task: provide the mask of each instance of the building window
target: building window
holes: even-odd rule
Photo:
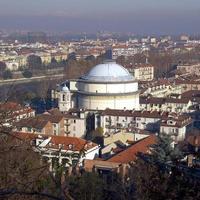
[[[76,131],[76,127],[74,125],[73,127],[73,131]]]
[[[62,100],[63,101],[67,100],[66,99],[65,95],[63,93]]]
[[[76,120],[74,120],[74,123],[76,123]]]

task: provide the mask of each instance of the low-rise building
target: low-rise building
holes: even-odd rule
[[[100,115],[100,125],[103,129],[104,131],[104,135],[108,133],[108,134],[119,131],[120,130],[126,129],[131,130],[134,128],[151,131],[154,132],[159,132],[159,126],[161,119],[162,115],[163,116],[168,114],[166,112],[148,111],[144,111],[124,110],[117,110],[105,109]]]
[[[141,95],[144,96],[162,97],[167,97],[173,94],[180,94],[182,93],[182,89],[181,85],[175,84],[166,79],[158,79],[160,80],[145,82],[147,81],[140,81],[139,84],[139,88],[141,91]]]
[[[87,159],[91,160],[99,156],[99,151],[100,147],[96,144],[90,141],[86,141],[86,140],[74,137],[59,136],[45,135],[39,134],[41,135],[27,133],[15,132],[14,135],[23,140],[28,141],[29,141],[32,146],[33,146],[33,150],[37,152],[41,155],[43,159],[50,163],[50,170],[54,170],[53,169],[56,163],[60,164],[67,169],[77,164],[81,166],[84,160]]]
[[[109,174],[116,173],[118,173],[123,179],[127,174],[128,176],[129,172],[130,164],[134,164],[137,159],[138,155],[139,154],[143,153],[144,154],[149,154],[151,146],[156,143],[156,137],[154,134],[134,143],[127,147],[122,150],[119,151],[114,154],[110,155],[110,157],[105,160],[85,160],[84,163],[83,167],[85,171],[90,172],[96,172],[104,175],[109,178]]]
[[[7,126],[12,126],[14,122],[16,122],[22,119],[30,118],[35,116],[35,110],[34,110],[28,106],[23,106],[17,103],[13,102],[7,102],[5,103],[0,103],[0,113],[1,123]]]
[[[189,112],[189,108],[193,105],[192,101],[188,98],[180,98],[182,99],[174,98],[167,98],[149,97],[140,97],[140,108],[141,110],[154,111],[161,111],[174,112],[178,112],[185,113]]]
[[[173,135],[175,132],[177,137],[172,137],[176,143],[178,141],[184,140],[187,132],[190,131],[193,126],[193,121],[190,116],[180,113],[151,111],[142,111],[120,110],[116,110],[106,109],[100,113],[100,119],[99,117],[96,119],[100,120],[100,125],[103,129],[103,133],[104,137],[110,137],[112,138],[116,134],[121,130],[128,130],[128,132],[136,128],[136,129],[145,130],[155,133],[165,132],[165,133]],[[173,130],[169,127],[173,126]]]
[[[191,131],[193,127],[192,120],[189,116],[185,115],[182,115],[178,116],[170,116],[166,119],[162,119],[160,127],[160,133],[164,133],[170,135],[173,139],[175,143],[179,142],[180,141],[184,141],[185,137],[186,139],[186,134],[190,132]]]
[[[154,78],[154,66],[150,65],[152,64],[144,63],[145,64],[140,63],[138,64],[134,64],[136,65],[131,67],[133,68],[129,68],[129,71],[132,72],[135,78],[136,79],[140,81],[152,81]]]
[[[192,90],[200,90],[200,82],[199,78],[197,79],[193,79],[189,78],[191,79],[186,78],[188,79],[177,79],[175,80],[175,84],[181,86],[181,93],[182,93]]]
[[[147,137],[151,134],[147,133],[144,132],[146,131],[137,130],[129,132],[126,131],[126,132],[122,130],[123,131],[115,132],[117,133],[106,134],[103,139],[103,142],[104,146],[101,150],[101,157],[105,159],[127,148],[127,146],[129,146],[135,142]]]
[[[127,57],[129,56],[133,56],[139,52],[139,49],[135,47],[128,46],[124,44],[122,45],[117,45],[113,46],[112,51],[112,53],[113,59],[117,59],[119,56],[123,56]]]
[[[84,138],[86,134],[87,128],[86,123],[87,117],[87,113],[83,110],[70,109],[68,113],[64,114],[65,124],[65,134],[71,136],[75,137]]]
[[[191,74],[200,75],[200,63],[195,63],[197,64],[179,64],[177,67],[177,71],[182,74]]]
[[[32,117],[34,118],[23,119],[18,122],[14,124],[14,129],[17,131],[21,132],[32,133],[48,135],[63,135],[65,134],[64,129],[64,118],[63,116],[47,114],[43,114]]]
[[[52,109],[45,113],[28,119],[24,119],[16,123],[15,124],[15,130],[22,132],[35,133],[39,134],[54,135],[68,136],[79,137],[84,137],[86,133],[86,113],[83,111],[76,110],[71,109],[70,111],[65,113],[61,113],[58,109]]]
[[[111,158],[107,159],[107,161],[111,162],[124,164],[129,165],[127,164],[134,163],[136,161],[138,153],[144,153],[142,154],[148,153],[151,151],[149,150],[152,145],[156,143],[156,137],[155,135],[151,135],[131,145],[124,150],[112,156]]]

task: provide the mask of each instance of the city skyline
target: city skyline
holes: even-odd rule
[[[57,0],[58,1],[48,0],[37,1],[23,0],[18,1],[12,0],[0,0],[0,29],[23,29],[37,31],[37,30],[46,31],[62,32],[63,31],[78,31],[95,32],[100,30],[104,30],[120,32],[132,32],[138,34],[171,34],[190,33],[194,34],[200,31],[198,24],[200,15],[200,2],[197,0],[183,0],[180,2],[175,2],[171,0],[166,1],[150,0],[120,0],[116,1],[112,0],[108,1],[74,0],[75,1]]]

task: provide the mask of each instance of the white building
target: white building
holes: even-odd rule
[[[114,109],[134,109],[139,110],[139,98],[138,83],[132,75],[123,67],[119,65],[112,61],[109,61],[98,65],[92,68],[88,73],[77,80],[77,93],[78,101],[77,103],[79,108],[83,108],[91,110],[103,110],[107,108]]]
[[[61,165],[67,169],[70,167],[75,165],[77,162],[78,166],[81,166],[84,160],[87,159],[91,160],[99,156],[99,152],[100,146],[93,142],[84,140],[84,139],[73,137],[45,135],[41,135],[26,133],[18,133],[14,133],[19,139],[26,140],[26,141],[30,140],[30,143],[33,147],[34,151],[39,152],[43,159],[44,159],[50,163],[50,170],[54,170],[53,169],[56,163],[63,164]]]
[[[154,66],[150,65],[152,64],[147,64],[147,63],[145,64],[136,64],[132,70],[133,74],[135,78],[136,79],[142,81],[152,81],[154,78]]]
[[[69,80],[69,90],[71,94],[71,107],[76,107],[80,109],[85,109],[93,111],[100,110],[105,110],[106,108],[115,109],[131,109],[139,110],[139,98],[138,83],[132,75],[122,66],[117,64],[113,61],[108,61],[94,67],[86,74],[76,80]],[[60,110],[66,110],[69,106],[67,99],[63,99],[63,95],[68,92],[65,85],[63,90],[63,83],[61,87],[60,85],[56,91],[52,91],[52,99],[59,99],[59,106]]]
[[[192,127],[193,129],[192,122],[192,121],[190,117],[186,115],[181,115],[179,116],[175,116],[177,117],[172,116],[170,117],[169,115],[168,119],[163,119],[161,123],[160,129],[160,133],[164,133],[170,135],[176,143],[180,141],[182,141],[186,138],[186,134],[191,131]]]
[[[107,109],[100,113],[100,117],[96,117],[96,126],[99,126],[103,128],[105,134],[115,133],[119,131],[124,129],[131,130],[137,128],[137,129],[146,130],[152,132],[159,132],[160,124],[162,116],[166,115],[166,113],[162,113],[155,111],[152,112],[148,111],[143,111],[123,110],[115,110]]]
[[[123,45],[125,46],[114,46],[112,50],[113,59],[117,59],[119,56],[123,56],[127,57],[129,56],[133,56],[138,53],[140,52],[139,48],[135,47],[130,47]]]
[[[15,71],[19,69],[19,63],[16,61],[8,60],[10,61],[5,61],[6,65],[6,69],[10,70],[11,71]]]
[[[137,130],[135,129],[149,131],[152,133],[165,133],[170,135],[175,142],[181,141],[185,139],[186,134],[191,130],[193,126],[193,122],[190,116],[184,114],[178,113],[173,113],[153,111],[143,111],[121,110],[114,110],[106,109],[100,113],[100,117],[96,119],[96,125],[99,124],[103,128],[105,137],[115,135],[122,130],[127,131]],[[100,120],[100,122],[97,121]]]
[[[152,111],[160,111],[175,112],[186,113],[190,112],[189,108],[193,105],[192,101],[188,98],[180,98],[182,99],[174,98],[167,98],[149,97],[141,97],[140,100],[140,108],[141,110]]]
[[[195,63],[197,64],[179,64],[177,67],[178,74],[177,77],[181,74],[191,74],[200,75],[200,63]]]

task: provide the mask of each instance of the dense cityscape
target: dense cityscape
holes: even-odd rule
[[[0,200],[93,200],[200,200],[200,48],[200,34],[191,34],[187,32],[178,34],[136,34],[131,31],[71,31],[44,31],[21,29],[10,30],[0,26]]]

